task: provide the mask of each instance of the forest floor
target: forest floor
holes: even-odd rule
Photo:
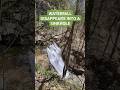
[[[54,69],[50,67],[50,64],[49,64],[47,55],[44,49],[44,51],[43,51],[39,49],[36,49],[36,53],[35,56],[36,54],[35,60],[36,58],[36,75],[35,80],[36,78],[35,84],[36,82],[36,89],[34,90],[84,90],[84,75],[82,76],[78,75],[80,76],[77,76],[71,73],[69,78],[64,80],[60,79],[60,78],[57,74],[57,73]]]

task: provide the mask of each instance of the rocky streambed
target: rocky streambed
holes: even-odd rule
[[[36,64],[36,70],[35,83],[35,87],[36,89],[34,90],[84,90],[84,85],[85,79],[84,75],[81,75],[77,76],[71,73],[70,72],[69,78],[65,79],[64,80],[60,78],[57,74],[57,73],[51,65],[49,64],[47,54],[46,52],[39,49],[36,49],[36,61],[35,66]]]

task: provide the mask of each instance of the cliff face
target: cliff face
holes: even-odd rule
[[[119,51],[120,45],[120,14],[119,10],[120,12],[119,4],[120,6],[120,1],[116,0],[90,0],[92,1],[88,3],[94,6],[91,7],[92,14],[90,14],[88,10],[87,14],[86,16],[90,19],[86,18],[90,21],[85,21],[90,23],[88,24],[90,28],[86,30],[86,64],[87,68],[86,71],[87,75],[86,80],[86,90],[119,90],[120,88],[119,86],[120,82],[119,77],[120,79],[119,66],[120,68],[120,63],[119,59],[120,55],[120,49]],[[87,15],[91,15],[91,17],[87,16]],[[87,25],[86,27],[88,27]]]

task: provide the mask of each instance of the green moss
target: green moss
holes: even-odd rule
[[[52,77],[50,76],[55,76],[56,75],[54,71],[53,73],[53,71],[49,69],[45,69],[39,64],[35,64],[35,68],[36,72],[46,77],[47,78]]]

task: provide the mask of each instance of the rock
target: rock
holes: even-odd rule
[[[47,69],[49,68],[49,63],[48,59],[47,54],[43,53],[42,50],[38,49],[36,49],[35,62],[35,63],[40,65],[42,68]]]

